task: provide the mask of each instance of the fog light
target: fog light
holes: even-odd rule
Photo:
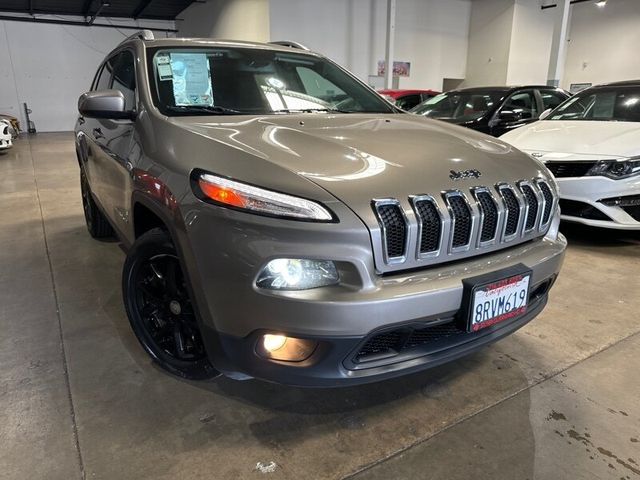
[[[268,334],[263,336],[263,346],[267,352],[271,353],[283,347],[286,343],[287,337],[280,335],[274,335]]]
[[[259,354],[266,358],[283,361],[298,362],[305,360],[310,357],[317,345],[315,341],[273,334],[264,334],[258,343],[257,348]]]
[[[337,283],[339,279],[338,273],[334,263],[331,261],[325,261],[302,259],[296,259],[279,258],[270,261],[259,274],[256,285],[261,288],[280,290],[302,290],[316,288],[331,285]]]

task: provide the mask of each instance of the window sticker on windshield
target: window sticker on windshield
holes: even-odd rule
[[[170,53],[170,67],[172,74],[175,105],[180,106],[213,106],[213,97],[210,76],[210,69],[207,54],[201,53]]]

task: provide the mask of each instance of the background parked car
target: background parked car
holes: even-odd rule
[[[460,89],[443,93],[426,101],[412,109],[411,113],[445,121],[463,126],[495,136],[499,136],[509,131],[537,120],[542,112],[550,108],[555,108],[568,98],[570,94],[562,89],[544,86],[533,86],[505,87],[487,87]]]
[[[12,147],[12,136],[9,130],[12,128],[9,122],[5,120],[0,119],[0,152],[3,152],[7,150]]]
[[[413,108],[419,104],[441,93],[433,90],[424,90],[416,89],[412,90],[404,89],[387,89],[383,90],[379,90],[378,92],[400,108],[407,111]]]
[[[0,114],[0,121],[5,121],[9,126],[9,132],[15,140],[20,132],[20,125],[19,120],[15,117],[10,115],[4,114]]]
[[[556,178],[560,190],[562,219],[599,227],[640,230],[640,80],[608,84],[590,88],[576,94],[549,114],[543,115],[544,120],[505,135],[502,139],[544,162]]]

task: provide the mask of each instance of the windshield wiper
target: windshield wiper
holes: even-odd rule
[[[350,111],[346,110],[342,110],[334,108],[302,108],[300,109],[282,109],[274,110],[274,113],[312,113],[317,112],[338,113],[365,113],[367,112]]]
[[[237,110],[225,107],[219,106],[178,106],[168,105],[164,107],[169,111],[190,114],[190,113],[197,114],[231,115],[239,114],[243,114],[244,112]]]

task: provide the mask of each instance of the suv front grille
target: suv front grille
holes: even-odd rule
[[[483,222],[481,232],[481,242],[488,242],[494,240],[497,232],[498,212],[496,204],[491,195],[488,191],[477,191],[476,197],[480,205],[483,217]]]
[[[404,257],[407,234],[407,226],[400,206],[396,203],[383,203],[376,206],[379,221],[385,235],[385,247],[387,258],[391,259]]]
[[[421,230],[420,237],[420,254],[426,254],[438,251],[440,244],[440,240],[442,228],[441,218],[436,205],[433,199],[429,198],[418,198],[414,201],[414,205],[418,218]]]
[[[525,226],[525,230],[531,230],[535,225],[537,217],[538,211],[538,200],[530,185],[523,184],[520,187],[528,206]]]
[[[472,219],[472,214],[468,203],[464,197],[457,193],[445,194],[451,211],[451,216],[453,224],[452,248],[458,248],[466,246],[469,244],[471,235]]]
[[[507,213],[505,231],[505,236],[510,236],[516,233],[520,217],[520,205],[511,187],[505,187],[500,189]]]
[[[410,196],[407,200],[411,208],[405,207],[404,202],[394,198],[374,200],[372,204],[380,229],[372,231],[377,269],[383,272],[412,268],[453,260],[503,248],[508,243],[516,243],[537,237],[545,233],[557,203],[553,190],[546,180],[539,178],[513,185],[501,183],[493,187],[479,186],[466,191],[457,190],[443,192],[441,198],[424,195]]]
[[[590,161],[557,162],[553,161],[545,164],[545,165],[552,173],[556,178],[577,177],[581,177],[586,175],[592,167],[596,166],[596,162]]]

